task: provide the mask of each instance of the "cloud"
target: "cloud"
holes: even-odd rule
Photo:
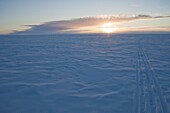
[[[143,33],[141,32],[148,33],[152,33],[156,32],[161,33],[159,32],[164,33],[170,32],[170,26],[142,26],[140,27],[132,27],[124,28],[123,30],[124,32],[135,33]]]
[[[144,15],[140,15],[122,16],[115,16],[109,15],[111,16],[99,16],[89,17],[77,18],[69,20],[53,21],[43,23],[39,25],[26,25],[27,27],[31,27],[30,28],[24,31],[17,31],[12,34],[54,34],[71,33],[94,33],[99,31],[97,30],[100,26],[101,25],[105,23],[109,23],[118,24],[124,23],[132,21],[141,20],[153,19],[164,18],[169,18],[170,16],[158,16]]]

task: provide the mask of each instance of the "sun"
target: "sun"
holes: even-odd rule
[[[105,33],[112,33],[116,31],[117,29],[118,31],[118,27],[114,26],[113,23],[106,23],[102,25],[101,26],[101,30]]]

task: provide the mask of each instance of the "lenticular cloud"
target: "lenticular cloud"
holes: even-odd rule
[[[94,27],[99,25],[103,23],[109,22],[117,24],[124,23],[131,21],[146,19],[150,19],[165,18],[169,18],[170,16],[158,16],[144,15],[140,15],[122,16],[115,16],[111,15],[109,16],[99,16],[89,17],[77,18],[68,20],[54,21],[46,22],[39,25],[26,25],[27,27],[31,27],[30,28],[24,31],[17,31],[12,34],[16,34],[50,34],[55,34],[72,33],[77,33],[85,31],[89,31],[90,33],[90,27]]]

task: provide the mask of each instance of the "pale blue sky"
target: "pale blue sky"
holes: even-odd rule
[[[170,13],[170,0],[0,0],[0,33],[3,32],[7,32],[11,30],[23,29],[24,28],[22,25],[38,24],[42,22],[70,19],[75,18],[92,16],[101,15],[115,15],[120,14],[124,15],[133,14],[140,14],[165,15],[169,15]]]

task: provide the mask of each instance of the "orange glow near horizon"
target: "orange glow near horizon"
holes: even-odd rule
[[[117,31],[118,29],[118,27],[113,25],[113,23],[106,23],[102,25],[101,28],[102,32],[107,33],[112,33]]]

